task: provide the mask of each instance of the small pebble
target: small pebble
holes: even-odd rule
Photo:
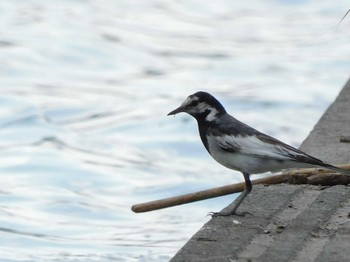
[[[233,223],[234,224],[236,225],[241,224],[241,222],[237,220],[234,220],[232,221]]]

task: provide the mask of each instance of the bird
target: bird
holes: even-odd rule
[[[202,91],[198,91],[185,99],[179,107],[167,114],[169,115],[175,115],[179,113],[187,113],[197,120],[200,138],[204,146],[213,159],[222,165],[230,169],[238,171],[242,173],[245,181],[245,189],[237,198],[234,205],[229,210],[218,212],[211,212],[212,217],[238,215],[245,215],[236,212],[238,208],[243,201],[252,190],[252,184],[249,175],[277,171],[290,168],[311,167],[318,166],[333,170],[350,176],[350,171],[345,170],[326,163],[279,140],[261,132],[240,121],[227,113],[222,104],[213,96],[207,92]]]

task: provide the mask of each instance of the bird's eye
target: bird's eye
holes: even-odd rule
[[[190,107],[196,107],[194,106],[198,105],[199,101],[197,100],[193,100],[187,105]]]

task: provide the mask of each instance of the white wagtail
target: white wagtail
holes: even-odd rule
[[[274,138],[262,133],[255,129],[241,122],[228,114],[220,102],[209,93],[200,91],[188,96],[178,108],[170,112],[168,115],[174,115],[181,112],[186,112],[195,118],[198,123],[199,133],[202,141],[209,154],[219,163],[228,168],[242,172],[245,180],[246,188],[237,199],[235,204],[232,209],[226,212],[211,212],[212,216],[227,216],[236,214],[237,209],[244,199],[252,191],[252,184],[250,180],[250,174],[263,173],[269,171],[275,171],[295,167],[302,167],[319,166],[349,175],[350,172],[328,164]]]

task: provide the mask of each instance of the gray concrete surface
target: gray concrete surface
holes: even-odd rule
[[[316,157],[333,164],[350,163],[350,143],[340,143],[340,136],[350,136],[350,79],[344,87],[336,99],[323,115],[309,135],[301,145],[300,149]]]
[[[350,187],[341,185],[326,187],[306,185],[293,185],[284,184],[271,186],[254,186],[253,191],[239,208],[240,212],[249,211],[252,215],[213,218],[200,229],[176,255],[172,258],[171,262],[184,261],[309,261],[350,261]],[[301,146],[303,151],[334,164],[350,163],[350,143],[340,143],[340,136],[350,136],[350,80],[345,86],[335,101],[324,114]]]

